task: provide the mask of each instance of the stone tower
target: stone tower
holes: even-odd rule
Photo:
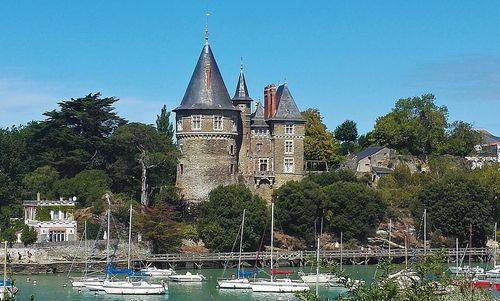
[[[234,107],[232,103],[209,44],[207,34],[205,43],[180,106],[173,110],[176,114],[176,135],[180,156],[177,171],[177,181],[176,186],[181,189],[184,200],[192,202],[197,202],[207,200],[210,191],[220,185],[233,184],[237,182],[238,164],[238,126],[240,115],[240,110]]]
[[[251,170],[249,164],[251,164],[249,157],[249,150],[251,137],[250,136],[250,128],[251,106],[252,100],[249,95],[243,69],[243,64],[240,67],[240,73],[234,97],[232,99],[233,104],[240,112],[238,126],[238,136],[237,141],[239,158],[238,163],[239,173],[245,178],[251,175]]]

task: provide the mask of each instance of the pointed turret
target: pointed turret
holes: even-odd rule
[[[206,37],[206,42],[201,53],[181,103],[174,111],[194,109],[225,110],[236,110],[233,106],[215,59],[208,41]]]
[[[245,78],[243,70],[243,64],[241,64],[240,69],[240,73],[238,81],[236,88],[235,94],[232,100],[235,101],[252,101],[252,100],[249,95]]]
[[[276,92],[277,105],[276,112],[274,116],[269,117],[274,120],[291,121],[303,122],[305,121],[300,112],[286,84],[281,84],[278,88]]]

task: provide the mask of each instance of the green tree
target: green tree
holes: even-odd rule
[[[118,99],[114,97],[102,98],[99,92],[85,97],[59,102],[60,110],[53,110],[44,114],[48,119],[31,125],[32,134],[29,141],[30,151],[36,155],[39,166],[48,165],[54,167],[64,176],[72,176],[85,169],[104,169],[107,162],[106,158],[109,151],[109,146],[107,139],[119,125],[127,122],[115,113],[113,105]]]
[[[39,192],[41,193],[42,197],[49,198],[54,197],[53,191],[54,185],[59,179],[59,173],[53,168],[49,166],[42,166],[29,173],[23,178],[22,182],[24,189],[24,195],[29,198],[29,197],[33,198],[34,195]]]
[[[445,151],[449,154],[464,157],[468,155],[474,151],[474,147],[480,144],[482,138],[481,134],[477,131],[473,129],[471,124],[461,121],[457,121],[452,123],[448,131],[447,150]]]
[[[162,134],[166,136],[167,140],[171,142],[173,141],[174,131],[173,126],[169,119],[170,117],[170,113],[171,112],[167,111],[166,105],[164,105],[161,110],[161,111],[160,115],[157,115],[156,124],[156,129]]]
[[[251,193],[249,189],[241,185],[229,185],[227,186],[220,186],[211,191],[209,195],[209,201],[202,204],[200,218],[198,224],[198,232],[200,237],[210,250],[217,252],[224,251],[230,251],[237,236],[243,210],[246,209],[246,213],[243,242],[243,248],[247,251],[257,250],[258,242],[266,223],[267,215],[267,211],[265,201],[258,196]]]
[[[373,235],[378,225],[384,216],[386,207],[379,193],[363,184],[350,182],[337,182],[322,189],[325,197],[323,203],[323,208],[326,219],[329,223],[328,228],[331,233],[336,234],[343,233],[346,240],[355,239],[364,242],[368,236]]]
[[[142,234],[143,238],[151,243],[152,251],[154,254],[161,253],[178,252],[178,250],[181,245],[180,224],[175,221],[175,211],[170,207],[165,204],[159,204],[153,207],[149,207],[141,206],[140,215],[136,222],[134,228],[138,230],[138,232]]]
[[[60,197],[69,197],[76,196],[79,204],[83,207],[89,207],[94,205],[94,203],[100,203],[101,199],[105,192],[109,190],[112,181],[105,171],[99,170],[84,170],[72,178],[64,178],[58,181],[54,185],[54,194]]]
[[[457,237],[462,242],[467,242],[469,238],[470,225],[473,231],[472,236],[474,246],[484,246],[486,242],[487,236],[491,231],[492,219],[492,214],[491,201],[487,198],[490,196],[487,187],[477,179],[467,172],[452,172],[440,178],[425,183],[418,195],[418,199],[423,206],[427,209],[429,223],[431,231],[440,230],[445,236],[452,237]]]
[[[287,234],[304,239],[309,243],[314,242],[314,232],[315,221],[318,221],[323,216],[321,202],[321,186],[311,181],[289,181],[282,186],[273,194],[273,198],[276,208],[276,216],[282,226],[282,230]]]
[[[32,244],[36,242],[37,238],[37,233],[34,227],[30,227],[27,225],[26,224],[23,228],[21,236],[21,240],[23,244],[25,247]]]
[[[338,164],[341,160],[338,149],[339,149],[339,145],[335,140],[333,134],[327,131],[327,127],[323,122],[319,110],[315,109],[309,109],[301,113],[306,122],[305,128],[304,149],[304,160],[317,160],[326,161],[330,163]]]
[[[166,187],[175,185],[176,170],[177,162],[177,151],[171,141],[152,126],[139,123],[131,123],[120,126],[109,139],[112,146],[113,154],[111,158],[112,163],[108,169],[113,181],[112,190],[126,193],[138,199],[141,197],[141,188],[143,173],[143,163],[146,170],[146,181],[148,197],[155,192],[157,193]]]
[[[405,152],[415,155],[426,155],[439,153],[443,148],[447,138],[445,130],[447,126],[448,111],[445,106],[437,106],[435,103],[435,97],[431,94],[426,94],[419,97],[415,97],[398,100],[392,112],[384,116],[377,118],[373,132],[373,136],[378,144],[383,145]]]
[[[334,134],[336,139],[343,142],[343,144],[348,154],[352,153],[351,152],[351,145],[353,145],[356,141],[358,137],[358,135],[357,126],[355,122],[351,120],[347,120],[335,128]]]

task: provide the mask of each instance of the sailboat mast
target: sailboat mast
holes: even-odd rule
[[[458,276],[459,270],[459,241],[457,236],[456,241],[456,273]]]
[[[241,228],[240,244],[238,262],[238,275],[237,277],[239,280],[240,276],[241,264],[242,246],[243,239],[244,227],[245,217],[246,209],[244,209],[243,212]]]
[[[424,234],[423,232],[424,240],[424,257],[426,256],[427,250],[427,218],[426,209],[424,209]]]
[[[340,236],[340,270],[342,270],[343,260],[343,234],[341,231]]]
[[[497,243],[498,245],[497,238],[497,223],[495,223],[494,232],[494,245],[493,260],[493,264],[494,268],[496,267],[497,263],[496,259],[497,253]]]
[[[85,259],[85,270],[84,274],[85,278],[87,276],[88,268],[88,258],[87,235],[87,224],[85,219],[84,224],[84,241]]]
[[[133,213],[132,207],[132,203],[130,203],[129,224],[129,231],[128,244],[128,248],[127,265],[127,269],[130,269],[131,265],[131,246],[132,228],[132,211]]]
[[[3,279],[3,283],[4,291],[6,291],[7,271],[7,241],[4,241],[4,264]]]
[[[107,270],[110,263],[110,255],[109,257],[110,249],[109,243],[110,241],[110,218],[111,206],[110,201],[109,194],[106,194],[106,198],[108,203],[107,222],[107,231],[106,250],[106,279],[108,276]]]
[[[317,246],[316,263],[316,281],[315,292],[317,298],[319,294],[319,289],[318,285],[319,279],[319,273],[320,255],[320,236],[318,236],[317,241]]]
[[[391,261],[391,242],[392,226],[392,221],[390,218],[389,222],[389,226],[388,243],[388,253],[389,261]]]
[[[271,215],[272,219],[271,220],[271,250],[270,252],[271,256],[270,260],[271,270],[271,275],[270,277],[272,283],[273,279],[273,272],[272,274],[273,266],[273,251],[274,227],[274,202],[272,202],[271,207]]]

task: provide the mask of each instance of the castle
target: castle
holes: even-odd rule
[[[264,90],[264,105],[257,103],[252,114],[252,99],[249,95],[242,66],[234,96],[231,100],[213,54],[206,34],[205,43],[192,76],[180,105],[173,110],[176,114],[176,135],[180,156],[177,169],[177,185],[186,201],[197,202],[207,200],[210,191],[220,185],[242,183],[269,201],[272,190],[291,180],[300,180],[304,174],[303,143],[305,132],[305,122],[286,84],[266,86]]]

